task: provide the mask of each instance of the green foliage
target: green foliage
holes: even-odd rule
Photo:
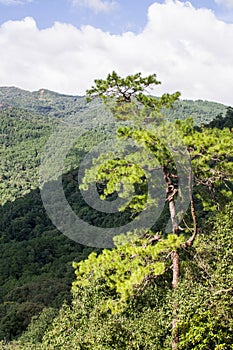
[[[191,117],[194,121],[196,125],[200,126],[201,125],[210,123],[217,115],[221,115],[225,120],[224,115],[225,117],[227,107],[219,103],[207,101],[199,100],[194,101],[188,100],[182,100],[174,102],[172,109],[163,109],[163,113],[166,118],[171,121],[174,120],[184,120]]]
[[[85,287],[77,286],[73,296],[73,301],[71,306],[64,305],[53,322],[52,327],[49,327],[43,338],[41,343],[30,342],[25,345],[25,349],[30,349],[30,345],[36,349],[119,349],[133,350],[142,349],[169,349],[170,333],[171,311],[170,304],[171,292],[164,280],[160,275],[155,279],[150,279],[144,288],[132,298],[127,301],[126,307],[123,311],[116,314],[111,313],[102,309],[103,300],[114,294],[114,290],[110,291],[104,279],[98,281],[89,279],[90,285]]]
[[[199,238],[195,253],[192,260],[185,269],[185,277],[179,288],[179,297],[181,304],[179,329],[180,335],[180,345],[179,349],[189,350],[210,349],[218,350],[220,349],[229,350],[233,348],[233,306],[232,302],[233,256],[232,233],[233,225],[233,207],[231,203],[220,213],[205,226],[203,235]]]
[[[111,251],[105,252],[97,257],[92,254],[90,258],[78,265],[85,270],[82,281],[78,271],[77,277],[78,281],[73,289],[73,301],[71,306],[64,305],[59,314],[54,320],[52,325],[45,334],[41,343],[33,343],[34,349],[95,349],[104,350],[108,349],[145,350],[170,350],[172,310],[172,302],[173,298],[170,286],[171,278],[170,269],[166,269],[163,275],[148,279],[147,283],[139,291],[136,284],[134,296],[126,300],[125,307],[116,313],[112,313],[103,308],[103,303],[110,299],[117,299],[118,295],[116,288],[109,288],[110,273],[114,274],[120,263],[116,253],[121,254],[126,250],[140,248],[138,236],[130,235],[126,240],[125,236],[119,238],[118,248]],[[233,249],[231,236],[232,230],[233,209],[232,204],[226,207],[225,211],[220,213],[205,226],[205,231],[191,250],[182,252],[181,275],[179,287],[176,292],[180,307],[179,316],[179,334],[180,338],[179,349],[190,350],[210,349],[217,350],[231,350],[233,343],[232,333],[233,321],[232,307]],[[135,242],[130,247],[128,242]],[[149,246],[149,250],[156,247],[156,246]],[[126,261],[122,255],[121,260]],[[143,249],[147,250],[147,246]]]
[[[121,206],[120,211],[124,211],[128,206],[138,212],[145,203],[146,196],[141,190],[146,186],[144,170],[135,162],[137,154],[134,154],[134,160],[131,154],[124,157],[120,156],[120,147],[116,156],[116,160],[112,158],[112,153],[102,155],[97,159],[95,161],[96,165],[89,170],[86,170],[85,177],[80,188],[87,190],[90,182],[96,182],[100,185],[103,185],[103,192],[100,197],[101,199],[105,199],[117,192],[118,196],[127,200],[130,196],[132,193],[132,197],[129,202],[127,201],[126,204]],[[137,194],[134,196],[135,188],[135,184],[137,184],[138,188]]]
[[[73,278],[72,261],[85,259],[93,249],[82,246],[70,240],[57,231],[46,214],[37,188],[38,176],[38,170],[42,150],[44,145],[57,122],[48,118],[32,115],[25,111],[16,109],[3,109],[0,114],[2,134],[1,138],[2,146],[1,151],[2,167],[1,174],[4,178],[0,186],[2,205],[0,209],[0,282],[1,286],[0,295],[1,318],[0,325],[0,337],[8,340],[19,336],[26,328],[32,316],[38,313],[42,308],[51,306],[58,309],[66,298],[68,303],[71,298],[70,292],[71,282]],[[76,178],[78,170],[63,175],[63,183],[65,194],[73,209],[84,219],[94,225],[112,226],[113,221],[117,225],[128,220],[128,215],[101,215],[95,210],[87,206],[77,188]],[[67,157],[65,167],[67,169],[76,168],[88,149],[101,140],[108,137],[108,131],[99,126],[99,129],[83,135],[81,140],[71,150]],[[34,305],[29,315],[20,311],[25,303],[30,303]],[[19,324],[17,316],[20,312],[22,319]],[[36,150],[35,155],[32,150]]]
[[[137,231],[133,234],[129,234],[125,240],[128,242],[110,251],[105,249],[99,256],[93,252],[86,261],[82,261],[73,265],[76,269],[76,279],[73,285],[73,293],[80,286],[87,287],[94,281],[98,282],[103,280],[107,287],[115,294],[113,300],[111,297],[103,302],[103,308],[110,308],[114,313],[125,307],[125,303],[136,294],[140,292],[148,282],[148,280],[155,278],[165,272],[167,261],[170,252],[178,249],[184,241],[182,236],[177,237],[173,235],[168,235],[167,239],[162,239],[158,238],[158,242],[152,246],[147,239],[140,239]],[[151,231],[151,237],[154,237]]]
[[[26,111],[13,108],[0,110],[0,153],[1,157],[0,172],[0,186],[1,206],[8,201],[12,201],[28,193],[33,189],[38,188],[38,173],[43,149],[50,135],[60,123],[55,119],[40,116],[29,113]],[[109,128],[100,125],[99,127],[84,134],[80,138],[67,155],[64,166],[64,173],[73,168],[77,168],[80,162],[88,150],[102,140],[107,139],[109,135]]]
[[[140,73],[128,76],[124,78],[120,77],[114,70],[105,80],[101,79],[95,79],[95,84],[91,89],[86,91],[87,97],[87,101],[91,101],[94,97],[99,97],[110,106],[111,111],[115,114],[116,119],[121,120],[128,120],[137,115],[141,108],[154,110],[158,114],[162,108],[170,108],[174,101],[178,100],[180,93],[178,92],[171,94],[164,94],[159,98],[151,96],[146,91],[161,83],[156,78],[156,73],[143,78]]]
[[[114,146],[118,151],[114,156],[111,152],[97,158],[92,168],[87,170],[81,188],[87,189],[89,183],[96,182],[104,185],[103,200],[116,192],[120,198],[129,199],[119,210],[132,209],[136,214],[145,208],[145,203],[149,204],[154,203],[147,191],[147,179],[145,169],[151,169],[159,167],[169,176],[170,185],[177,191],[177,172],[175,163],[166,143],[172,142],[172,147],[182,148],[186,147],[191,159],[195,189],[195,197],[202,202],[202,208],[206,212],[217,210],[224,206],[226,201],[232,200],[232,184],[233,164],[232,159],[233,141],[232,132],[228,129],[195,128],[191,118],[183,121],[168,122],[164,120],[156,121],[156,117],[163,104],[163,96],[159,99],[148,97],[157,100],[154,106],[147,104],[147,97],[144,93],[145,84],[140,75],[130,76],[130,81],[139,79],[133,88],[126,84],[127,78],[121,78],[114,72],[109,74],[106,80],[95,80],[95,86],[87,93],[92,97],[98,96],[106,99],[116,97],[110,108],[118,120],[122,112],[122,108],[126,108],[123,115],[124,119],[133,121],[133,124],[120,125],[116,131],[119,142]],[[132,141],[132,151],[125,155],[120,143],[120,141]],[[164,106],[169,107],[179,96],[175,94],[166,96]],[[134,98],[143,105],[141,109],[133,102]],[[146,101],[137,99],[140,93],[144,96]],[[133,148],[134,144],[137,148],[136,152]],[[148,121],[145,125],[145,116]]]
[[[229,128],[232,132],[233,124],[233,108],[228,106],[225,116],[222,115],[222,113],[216,116],[210,123],[205,125],[205,127],[211,128],[215,128],[213,127],[220,129]]]
[[[85,119],[92,120],[93,116],[91,109],[88,111],[89,106],[86,103],[86,97],[62,95],[45,89],[34,92],[27,91],[11,87],[0,87],[0,100],[1,108],[8,108],[11,106],[28,111],[32,114],[36,114],[58,118],[61,120],[68,122],[76,122],[82,123],[84,120],[84,113],[85,115]],[[173,108],[162,110],[165,117],[171,121],[177,119],[182,120],[192,116],[196,125],[206,124],[212,121],[216,116],[221,114],[224,116],[226,112],[226,106],[218,103],[200,100],[193,101],[189,100],[181,100],[173,103]],[[108,117],[106,113],[102,110],[103,117],[103,121],[106,121]],[[96,106],[100,106],[100,101],[96,100],[93,104]]]
[[[192,125],[191,119],[183,122],[178,121],[166,129],[174,143],[175,138],[173,130],[177,127],[182,134],[182,138],[190,155],[193,167],[193,176],[196,188],[198,189],[197,198],[201,199],[204,210],[208,211],[219,210],[226,197],[232,199],[232,184],[233,164],[232,160],[233,140],[230,129],[195,129]],[[162,169],[166,183],[166,193],[170,202],[169,209],[175,235],[179,237],[179,228],[176,222],[176,214],[174,206],[175,191],[177,187],[173,180],[177,175],[176,168],[171,156],[163,144],[164,140],[160,143],[161,135],[154,126],[148,129],[144,124],[145,119],[138,117],[133,127],[127,125],[118,129],[117,133],[118,137],[134,140],[138,145],[140,144],[153,153]],[[110,289],[115,289],[120,296],[119,301],[124,303],[133,293],[135,287],[148,277],[149,270],[144,269],[135,278],[134,265],[131,260],[128,268],[127,263],[123,265],[126,269],[120,268],[114,279],[111,274],[120,263],[121,259],[113,259],[113,265],[111,265],[113,254],[104,252],[97,260],[95,255],[90,256],[90,265],[86,268],[81,262],[76,284],[82,284],[79,279],[87,277],[86,273],[93,278],[107,278],[107,284]],[[118,156],[112,160],[107,160],[102,165],[98,159],[93,169],[88,171],[85,185],[94,180],[105,182],[105,196],[123,188],[123,198],[132,193],[136,185],[141,185],[144,173],[139,171],[139,157],[134,157],[134,162],[126,156],[123,160]],[[149,116],[156,112],[157,105],[148,103],[147,95],[143,94],[144,88],[142,81],[132,89],[127,85],[125,89],[126,82],[114,73],[105,80],[95,80],[96,86],[87,92],[91,96],[99,96],[108,101],[109,96],[115,100],[111,108],[117,119],[121,119],[122,109],[120,104],[133,104],[133,98],[142,103],[143,108],[154,107],[154,111],[149,111]],[[194,323],[189,327],[193,330],[192,335],[198,335],[191,343],[201,339],[211,328],[201,326],[209,320],[210,314],[203,314],[204,321],[200,318],[193,318]],[[180,275],[179,266],[179,254],[175,262],[172,258],[173,268],[173,287],[177,288]],[[190,199],[192,203],[191,209],[194,228],[193,240],[197,232],[195,211],[192,197],[190,192]],[[144,193],[133,197],[137,205],[134,209],[144,209],[140,202],[142,194],[146,194],[144,188]],[[130,108],[124,109],[123,120],[132,120],[132,114]],[[174,308],[174,315],[180,313],[180,304],[176,301]],[[176,345],[182,346],[178,339],[178,334],[175,329],[173,334]],[[103,274],[99,273],[103,267],[105,259],[110,270],[104,270]],[[209,340],[207,337],[206,342],[202,340],[200,349],[204,349]],[[146,114],[138,108],[135,113],[142,117]],[[122,276],[130,275],[127,282],[122,284]],[[174,316],[173,325],[178,325],[179,316]],[[206,187],[210,192],[206,201],[205,194]],[[115,311],[111,300],[109,308]],[[167,98],[173,103],[174,95]],[[141,99],[137,97],[142,95],[146,97]],[[195,321],[198,325],[195,331]],[[211,341],[214,345],[213,335]],[[92,271],[89,266],[94,266]],[[137,79],[137,75],[131,78]],[[137,261],[137,267],[141,263]],[[176,292],[174,288],[174,299]],[[191,173],[189,177],[191,182]],[[175,142],[172,147],[176,146]]]
[[[17,88],[11,87],[0,87],[0,102],[2,108],[8,108],[15,107],[15,108],[30,112],[30,114],[36,114],[42,116],[54,117],[59,119],[64,118],[71,120],[77,112],[77,111],[85,108],[85,99],[79,96],[73,96],[61,94],[45,89],[41,89],[38,91],[31,92]]]
[[[202,199],[203,207],[206,211],[220,210],[228,202],[233,200],[232,194],[233,174],[233,161],[232,157],[233,145],[233,133],[227,128],[222,129],[212,128],[203,128],[200,130],[195,130],[191,125],[191,120],[180,121],[175,122],[183,133],[183,140],[190,154],[192,164],[192,168],[195,178],[196,189],[198,198]]]
[[[19,338],[19,343],[23,345],[24,344],[31,343],[35,344],[41,342],[44,335],[47,330],[48,332],[49,326],[50,328],[53,321],[53,320],[57,315],[58,314],[58,310],[53,308],[44,308],[41,313],[33,317],[28,327],[26,332]]]
[[[150,191],[148,191],[148,181],[151,176],[151,170],[160,168],[173,175],[172,183],[177,189],[177,169],[171,153],[167,145],[172,140],[174,140],[174,144],[179,150],[179,146],[183,147],[178,128],[172,123],[164,120],[161,125],[150,125],[148,128],[142,124],[142,126],[137,125],[131,126],[120,126],[116,131],[118,140],[114,146],[117,151],[103,154],[95,159],[91,168],[86,170],[83,182],[80,187],[85,190],[88,189],[89,184],[96,182],[102,184],[104,189],[101,198],[105,199],[109,196],[117,192],[119,197],[125,199],[125,203],[121,206],[120,210],[130,209],[135,215],[146,207],[146,205],[157,205],[157,198],[152,198]],[[156,178],[156,185],[159,190],[164,188],[164,182]],[[125,146],[124,141],[130,142],[129,152],[125,153]],[[144,117],[144,114],[139,112],[138,118]],[[174,130],[168,135],[167,130]],[[164,191],[164,197],[167,195]]]
[[[195,177],[194,192],[200,229],[204,234],[189,252],[179,249],[183,243],[183,237],[168,236],[163,238],[161,233],[155,240],[153,233],[151,237],[128,236],[118,237],[117,248],[110,251],[104,250],[102,254],[93,253],[85,260],[92,250],[70,241],[55,230],[43,209],[37,189],[37,172],[42,148],[58,121],[47,116],[59,118],[62,122],[76,120],[87,125],[93,117],[92,112],[86,113],[88,109],[85,98],[61,95],[45,90],[33,93],[11,88],[0,88],[0,104],[1,181],[0,188],[1,199],[0,216],[0,277],[0,337],[5,340],[0,344],[1,349],[87,349],[170,350],[173,297],[179,299],[179,315],[180,349],[188,350],[195,349],[227,350],[233,348],[232,281],[233,277],[232,233],[233,214],[231,205],[207,223],[205,214],[211,210],[215,216],[215,209],[222,210],[227,202],[232,202],[232,109],[228,108],[224,117],[226,106],[204,101],[175,101],[179,94],[163,95],[161,99],[145,95],[143,88],[158,84],[156,77],[144,78],[139,74],[120,81],[117,109],[124,120],[132,113],[133,126],[119,124],[118,135],[120,142],[130,139],[141,148],[141,153],[135,152],[123,161],[115,158],[113,163],[105,158],[98,179],[102,195],[107,197],[119,188],[119,183],[106,172],[103,177],[103,169],[117,169],[119,178],[123,178],[124,190],[121,195],[126,196],[135,189],[137,195],[131,203],[131,208],[137,212],[143,208],[147,199],[147,188],[144,172],[137,166],[147,164],[149,159],[142,150],[144,148],[160,160],[156,163],[151,159],[150,167],[157,166],[165,160],[172,171],[176,171],[169,152],[163,145],[158,128],[160,121],[159,108],[171,120],[193,116],[195,124],[204,124],[220,114],[209,127],[195,128],[191,120],[174,124],[163,122],[164,132],[176,128],[182,137],[190,153]],[[104,227],[115,226],[128,221],[133,211],[126,210],[118,215],[103,215],[85,206],[77,189],[77,165],[88,150],[101,140],[107,139],[111,129],[100,125],[98,129],[83,135],[79,145],[74,145],[66,160],[66,167],[71,171],[63,176],[63,184],[66,196],[73,209],[87,222]],[[169,261],[169,252],[178,248],[181,255],[181,274],[179,287],[175,295],[171,291],[171,267]],[[76,261],[76,278],[72,289],[73,297],[72,304],[69,291],[73,277],[71,261]],[[165,208],[155,232],[163,227],[167,213]],[[118,81],[119,76],[109,75],[109,83]],[[101,121],[106,122],[109,115],[104,110]],[[155,129],[142,130],[151,123],[155,123]],[[19,342],[8,343],[8,339],[19,337]],[[91,103],[96,107],[103,108],[97,100]],[[131,99],[131,103],[122,104],[124,98]],[[65,299],[68,303],[57,313]],[[161,108],[173,104],[172,110]],[[97,160],[96,169],[102,163]],[[147,244],[151,238],[154,244]],[[143,109],[142,105],[147,106],[148,110]],[[20,336],[28,326],[27,332]],[[136,77],[136,85],[132,82]]]
[[[38,175],[36,170],[40,163],[40,153],[47,139],[49,134],[55,126],[56,122],[44,117],[40,117],[36,115],[32,115],[22,110],[10,109],[0,111],[0,154],[1,158],[0,171],[0,188],[1,206],[8,201],[6,200],[13,200],[18,197],[30,192],[30,190],[36,188]]]
[[[1,331],[0,335],[1,339],[5,339],[10,340],[15,338],[19,336],[26,328],[30,321],[32,316],[39,312],[43,309],[43,305],[39,303],[26,302],[20,303],[9,303],[11,302],[1,305],[1,320],[0,327]]]
[[[146,88],[151,87],[160,83],[156,78],[155,74],[149,76],[145,78],[142,78],[141,73],[133,74],[135,75],[130,75],[125,78],[120,77],[114,70],[110,75],[109,73],[105,80],[101,79],[95,79],[94,81],[95,85],[89,90],[87,92],[88,99],[93,98],[93,96],[97,96],[103,98],[105,101],[109,98],[113,98],[123,102],[131,102],[133,96],[139,99],[144,97],[144,95],[140,96],[140,92],[144,92]]]
[[[80,245],[70,240],[55,229],[46,214],[41,201],[39,191],[35,190],[26,196],[11,203],[6,204],[0,208],[0,247],[1,251],[0,262],[0,282],[1,286],[0,295],[0,307],[1,311],[0,332],[1,338],[11,339],[24,331],[30,321],[30,317],[38,313],[42,308],[51,306],[55,308],[60,308],[65,298],[69,302],[71,298],[70,291],[71,283],[73,278],[72,261],[77,259],[78,261],[86,258],[92,249]],[[25,313],[25,323],[21,319],[20,327],[14,327],[14,318],[17,319],[17,313],[25,303],[31,303],[35,306],[29,318]]]
[[[1,251],[0,262],[0,305],[1,311],[0,334],[1,338],[11,339],[20,335],[25,329],[30,321],[31,316],[37,314],[42,308],[51,306],[58,309],[64,300],[71,301],[70,288],[73,277],[72,261],[85,259],[93,249],[88,248],[71,241],[56,230],[46,214],[42,204],[39,191],[37,187],[41,153],[44,145],[56,125],[57,121],[31,114],[23,110],[9,108],[1,110],[0,114],[1,122],[1,176],[3,180],[0,185],[1,200],[0,213],[0,247]],[[77,169],[63,176],[63,183],[65,194],[73,209],[84,219],[92,224],[110,226],[113,222],[117,225],[128,220],[127,215],[102,215],[85,204],[81,194],[77,189]],[[66,160],[65,169],[77,168],[78,164],[88,150],[101,140],[108,137],[108,129],[100,127],[83,135],[81,139],[70,151]],[[28,317],[25,312],[20,314],[26,319],[18,323],[17,315],[25,303],[32,303],[35,307],[31,308],[31,312]],[[15,324],[20,324],[16,328]]]
[[[41,348],[44,349],[91,349],[96,349],[101,350],[106,349],[119,349],[134,350],[143,349],[148,350],[153,349],[157,350],[162,349],[169,349],[168,343],[170,339],[170,335],[168,329],[171,314],[167,304],[167,300],[164,292],[162,296],[161,287],[156,289],[160,297],[160,305],[163,305],[163,312],[148,305],[138,309],[138,297],[136,302],[128,307],[127,313],[116,315],[105,313],[99,308],[97,301],[102,293],[99,293],[98,299],[93,295],[97,292],[94,284],[91,291],[86,290],[79,294],[79,298],[74,303],[72,309],[63,308],[59,316],[54,323],[54,328],[46,333],[42,342]],[[155,295],[154,305],[159,302]],[[168,315],[166,321],[164,314]],[[91,303],[94,299],[95,303]]]

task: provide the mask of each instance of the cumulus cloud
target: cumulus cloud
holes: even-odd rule
[[[4,5],[21,5],[32,2],[34,0],[0,0],[0,6],[1,4]]]
[[[90,9],[96,12],[107,12],[115,8],[116,3],[113,1],[94,0],[71,0],[72,4],[76,6],[82,6]]]
[[[162,85],[154,90],[155,95],[165,92],[181,91],[183,98],[198,99],[207,99],[233,105],[232,93],[233,89],[233,32],[233,25],[219,21],[211,11],[206,9],[196,9],[189,3],[170,0],[163,4],[155,3],[149,7],[147,24],[141,33],[137,34],[126,32],[120,35],[113,35],[91,26],[85,26],[77,28],[69,24],[56,23],[50,28],[39,30],[33,18],[28,17],[21,21],[10,21],[3,24],[0,28],[0,85],[12,85],[31,90],[46,88],[67,94],[84,94],[86,89],[90,88],[95,78],[105,78],[108,73],[115,69],[121,75],[131,74],[140,71],[145,75],[155,72]]]
[[[227,7],[232,8],[233,8],[233,0],[216,0],[214,1],[218,4],[221,4]]]

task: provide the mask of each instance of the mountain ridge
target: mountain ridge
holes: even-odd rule
[[[25,109],[30,112],[57,118],[67,121],[75,121],[80,111],[88,110],[89,105],[86,101],[86,97],[77,95],[66,95],[43,88],[36,91],[30,91],[15,87],[4,87],[0,87],[0,108],[12,107]],[[209,122],[215,118],[218,114],[225,114],[228,106],[217,102],[198,99],[199,100],[191,100],[181,99],[175,103],[173,109],[163,111],[165,116],[169,119],[185,119],[192,116],[194,118],[194,122],[198,125]],[[101,104],[100,100],[97,99],[93,104],[98,108]]]

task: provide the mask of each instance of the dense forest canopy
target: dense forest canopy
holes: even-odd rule
[[[170,130],[178,130],[192,160],[194,186],[191,197],[191,204],[178,228],[171,214],[171,199],[177,196],[176,168],[168,152],[157,140],[162,137],[151,127],[150,132],[137,120],[134,128],[121,124],[116,133],[120,139],[129,138],[140,143],[160,159],[167,182],[167,201],[160,216],[151,229],[116,238],[114,249],[100,250],[84,246],[69,239],[55,228],[43,207],[38,186],[38,175],[41,153],[51,133],[65,122],[90,125],[95,115],[93,107],[101,111],[98,127],[87,132],[72,148],[67,156],[63,177],[63,187],[67,200],[76,214],[92,225],[101,227],[120,226],[132,219],[142,210],[147,198],[144,192],[147,187],[142,174],[138,170],[132,178],[132,171],[126,176],[126,163],[103,163],[97,180],[99,195],[113,201],[117,189],[116,184],[109,176],[112,170],[118,168],[118,178],[124,174],[123,185],[128,181],[136,188],[136,197],[117,214],[101,213],[91,208],[85,203],[78,185],[78,164],[95,145],[109,137],[113,127],[109,123],[111,111],[102,106],[101,99],[104,89],[100,90],[90,90],[90,95],[97,92],[97,98],[88,104],[85,97],[60,95],[44,89],[33,93],[14,88],[0,88],[0,141],[1,145],[0,220],[1,281],[0,302],[0,337],[3,349],[129,349],[183,349],[230,350],[233,346],[232,329],[233,325],[232,302],[232,241],[231,237],[233,217],[232,194],[233,108],[206,101],[183,101],[165,96],[159,108],[165,116],[163,124]],[[153,124],[162,117],[158,110],[158,99],[141,96],[137,103],[125,106],[122,100],[116,106],[110,105],[113,113],[124,112],[124,121],[128,118],[129,112],[135,113],[135,108],[141,119]],[[179,282],[174,286],[174,264],[179,254]],[[127,83],[122,77],[109,75],[109,78],[120,79],[123,86]],[[173,219],[171,231],[167,232],[169,218]],[[91,171],[86,180],[86,186],[92,179]],[[138,111],[138,103],[147,109]],[[146,83],[156,83],[152,76]],[[138,85],[132,90],[132,96],[138,90]],[[130,84],[138,77],[131,76]]]

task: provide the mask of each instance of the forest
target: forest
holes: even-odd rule
[[[165,94],[160,97],[153,97],[145,93],[146,88],[159,84],[154,74],[143,79],[140,73],[123,78],[113,72],[104,80],[97,79],[85,97],[61,95],[47,90],[29,92],[15,88],[0,88],[0,141],[1,145],[0,198],[0,349],[61,349],[138,350],[142,349],[227,350],[233,350],[233,248],[231,235],[233,228],[233,108],[212,102],[182,100],[179,93]],[[67,154],[62,175],[62,185],[67,201],[76,215],[92,226],[106,229],[120,227],[137,220],[147,207],[156,207],[158,199],[151,197],[145,171],[161,167],[163,185],[157,180],[156,185],[164,191],[165,199],[158,217],[150,227],[144,227],[113,237],[113,247],[85,245],[69,238],[56,228],[43,205],[39,185],[39,173],[42,153],[49,138],[58,128],[65,128],[67,124],[85,130]],[[92,167],[86,173],[81,185],[78,180],[79,165],[88,153],[102,142],[107,142],[113,133],[118,141],[116,154],[112,160],[112,154],[97,155]],[[125,204],[115,213],[104,213],[88,205],[82,195],[92,182],[96,185],[100,198],[110,203],[118,197],[123,198]],[[125,157],[120,146],[129,140],[138,147]],[[179,167],[186,166],[187,180],[186,188],[181,188]],[[177,206],[184,192],[188,197],[188,205],[184,213]],[[189,167],[184,162],[186,155],[177,160],[172,153],[182,148],[190,161]],[[56,182],[56,174],[51,174],[50,183]],[[172,140],[173,144],[170,151],[168,145]]]

